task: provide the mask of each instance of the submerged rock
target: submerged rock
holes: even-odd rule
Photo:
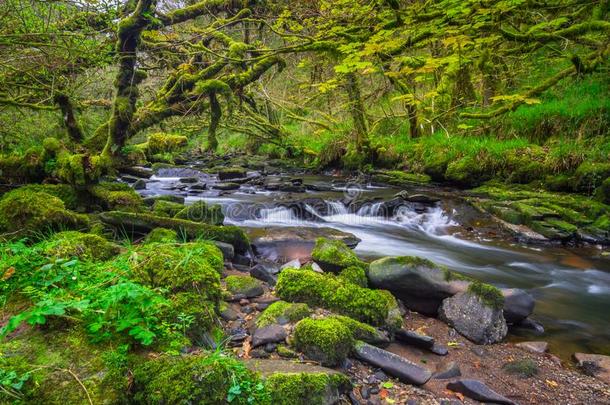
[[[486,303],[478,296],[470,292],[463,292],[444,300],[439,312],[439,318],[453,327],[461,334],[470,340],[478,344],[491,344],[499,342],[503,340],[507,333],[507,326],[502,314],[502,307],[494,307]]]
[[[460,393],[467,397],[481,402],[508,405],[513,405],[516,403],[497,393],[480,381],[467,379],[462,379],[457,381],[448,383],[447,388],[452,391]]]
[[[380,368],[386,373],[397,378],[401,381],[409,384],[422,385],[426,383],[432,376],[430,371],[418,365],[417,365],[402,357],[387,351],[368,344],[363,342],[358,342],[354,349],[356,357],[361,360]]]

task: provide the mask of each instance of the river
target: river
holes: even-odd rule
[[[226,192],[207,190],[190,191],[175,177],[153,176],[142,195],[175,194],[185,196],[187,204],[200,200],[221,205],[226,216],[225,223],[251,227],[276,226],[329,227],[352,233],[362,240],[355,249],[358,255],[367,260],[388,256],[410,255],[424,257],[449,268],[500,287],[516,287],[526,289],[536,298],[536,307],[532,317],[544,325],[546,331],[542,337],[521,331],[508,337],[513,340],[548,340],[551,352],[565,359],[575,352],[591,352],[610,355],[610,309],[610,256],[598,247],[529,246],[517,243],[505,233],[494,231],[493,225],[462,199],[461,192],[456,190],[414,187],[409,193],[423,193],[439,197],[440,203],[415,210],[404,206],[390,216],[382,214],[375,202],[366,204],[354,213],[343,203],[347,200],[391,199],[400,189],[368,184],[348,183],[337,177],[299,175],[304,183],[325,191],[308,191],[304,193],[289,193],[266,190],[263,186],[243,185],[237,190]],[[277,206],[283,202],[313,197],[322,198],[327,205],[322,212],[314,207],[305,207],[315,220],[302,220],[288,209]],[[209,185],[216,181],[213,175],[205,179]]]

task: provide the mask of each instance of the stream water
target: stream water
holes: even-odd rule
[[[287,226],[310,227],[329,227],[352,233],[362,240],[355,249],[357,255],[370,260],[384,256],[409,255],[424,257],[455,270],[500,287],[518,287],[528,290],[536,299],[536,307],[532,317],[544,325],[545,334],[537,337],[522,331],[509,337],[515,340],[533,339],[549,341],[552,352],[566,358],[576,351],[610,354],[610,278],[610,257],[602,249],[595,247],[566,248],[555,246],[529,246],[516,243],[513,239],[499,232],[461,198],[456,190],[420,189],[406,190],[410,193],[421,192],[439,197],[441,201],[434,205],[414,208],[402,207],[389,216],[381,212],[379,202],[368,203],[354,211],[343,205],[346,199],[368,199],[389,200],[400,190],[364,184],[346,184],[339,178],[327,176],[298,176],[304,183],[326,191],[308,191],[304,193],[289,193],[267,190],[262,186],[243,185],[237,190],[226,192],[211,190],[190,190],[175,177],[153,176],[142,195],[175,194],[185,196],[187,204],[200,200],[221,205],[226,216],[225,223],[251,227]],[[304,206],[310,220],[304,220],[289,209],[278,206],[289,200],[300,200],[311,197],[322,198],[327,207]],[[209,185],[217,180],[212,176],[201,180]]]

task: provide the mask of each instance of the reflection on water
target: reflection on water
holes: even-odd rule
[[[461,212],[470,208],[461,203],[445,204],[415,210],[411,207],[400,207],[390,215],[383,215],[380,201],[369,202],[352,212],[341,201],[349,190],[344,193],[339,188],[333,192],[306,194],[299,198],[323,197],[327,205],[325,209],[304,205],[308,220],[303,220],[303,215],[297,216],[289,209],[277,206],[278,198],[282,197],[282,193],[259,192],[235,193],[228,196],[220,196],[211,192],[187,198],[187,203],[200,199],[221,204],[229,222],[249,226],[281,226],[330,227],[352,233],[362,240],[355,250],[362,258],[373,259],[390,255],[411,255],[424,257],[455,270],[501,287],[517,287],[527,289],[536,297],[537,302],[534,317],[543,323],[547,332],[541,339],[549,340],[554,352],[565,356],[577,351],[583,351],[610,354],[610,331],[607,312],[610,308],[610,260],[594,248],[570,249],[555,247],[529,247],[495,239],[485,242],[458,235],[463,229],[458,222]],[[380,197],[387,201],[397,190],[367,188],[363,194],[368,198]],[[168,180],[163,178],[149,193],[169,193],[161,188]]]

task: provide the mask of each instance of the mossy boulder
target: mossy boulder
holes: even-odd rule
[[[18,155],[14,154],[6,156],[0,155],[0,180],[5,184],[21,184],[31,182],[38,182],[43,180],[46,175],[45,170],[45,151],[41,148],[31,148],[23,155]]]
[[[74,210],[87,204],[87,196],[70,185],[64,184],[29,184],[20,188],[22,191],[43,192],[54,196],[60,199],[64,202],[66,209]]]
[[[182,331],[190,340],[194,344],[202,347],[208,345],[207,335],[217,324],[216,309],[220,305],[216,299],[216,294],[201,294],[197,292],[186,291],[173,294],[169,297],[170,304],[161,315],[164,320],[176,325],[181,325]],[[216,284],[211,288],[216,288]],[[188,321],[183,320],[188,319]]]
[[[131,392],[130,403],[137,404],[223,404],[230,402],[239,405],[254,404],[271,405],[268,392],[256,373],[246,368],[242,362],[220,353],[205,355],[165,356],[145,362],[134,368],[133,373],[133,386]],[[234,389],[239,386],[239,390]]]
[[[136,213],[116,211],[102,212],[99,216],[101,221],[128,234],[135,235],[143,235],[147,234],[154,229],[159,227],[173,230],[188,240],[198,239],[213,240],[223,242],[230,244],[235,248],[235,252],[239,254],[244,254],[249,251],[250,247],[249,241],[243,230],[235,226],[217,226],[179,219],[162,217],[145,213]]]
[[[575,188],[579,191],[589,194],[592,194],[596,188],[602,184],[610,175],[610,163],[587,162],[583,162],[577,169],[575,172]]]
[[[118,210],[134,212],[138,212],[143,210],[143,201],[140,195],[127,184],[123,183],[102,182],[87,189],[94,198],[94,202],[101,206],[103,209],[110,210]]]
[[[155,228],[147,235],[144,242],[147,243],[173,243],[178,242],[178,237],[177,233],[173,230],[168,229],[164,228]]]
[[[245,276],[230,275],[225,278],[226,287],[229,292],[234,295],[243,295],[250,298],[262,295],[264,292],[261,282],[253,277],[244,275]]]
[[[596,199],[602,203],[610,205],[610,178],[608,178],[602,182],[600,186],[596,189],[595,196]]]
[[[545,177],[544,181],[544,185],[548,191],[562,192],[569,192],[574,190],[575,181],[573,177],[569,175],[565,174],[559,174],[555,175],[549,175]]]
[[[296,322],[310,315],[312,312],[308,305],[304,303],[291,303],[284,301],[278,301],[273,303],[263,311],[256,321],[256,326],[260,328],[273,324],[285,324],[291,322]]]
[[[323,238],[318,238],[311,254],[313,260],[320,265],[323,270],[329,272],[337,273],[346,268],[352,266],[366,267],[366,263],[360,260],[352,250],[343,242],[339,240],[334,240]]]
[[[203,201],[198,201],[193,204],[184,208],[175,215],[175,218],[210,224],[213,225],[222,225],[224,221],[224,216],[221,209],[221,206],[217,204],[210,206]]]
[[[120,247],[113,243],[98,235],[87,233],[83,233],[76,231],[65,231],[55,234],[48,242],[44,242],[45,250],[45,254],[53,257],[69,259],[75,257],[81,260],[88,261],[105,261],[110,259],[120,253]]]
[[[335,366],[341,363],[351,351],[355,342],[352,333],[346,324],[334,318],[329,318],[317,319],[307,318],[300,321],[296,324],[293,336],[293,343],[295,348],[303,353],[309,358],[327,366]]]
[[[105,343],[91,344],[86,334],[77,328],[71,328],[60,330],[26,329],[17,335],[0,342],[0,370],[9,373],[14,372],[16,378],[30,374],[19,391],[22,396],[19,400],[7,394],[7,390],[0,390],[0,403],[24,403],[57,405],[86,403],[88,394],[94,404],[116,404],[125,402],[129,384],[126,369],[118,362],[107,361],[111,359],[120,359],[124,356]]]
[[[0,201],[0,233],[9,238],[31,237],[37,238],[48,232],[69,229],[88,229],[89,221],[86,216],[67,210],[62,200],[45,192],[37,192],[25,189],[17,189],[5,194]]]
[[[459,186],[468,188],[475,187],[492,178],[493,174],[489,169],[482,164],[480,159],[477,159],[471,156],[465,156],[460,159],[453,161],[448,164],[445,176],[446,180]]]
[[[154,243],[142,245],[130,258],[131,278],[135,281],[154,288],[165,288],[172,292],[197,292],[206,296],[209,301],[217,302],[220,298],[220,275],[223,265],[222,255],[219,249],[211,243],[207,242],[191,243],[190,244]]]
[[[320,274],[309,270],[295,269],[286,269],[280,273],[276,287],[276,294],[283,300],[293,302],[303,302],[309,305],[325,308],[375,326],[384,326],[390,328],[399,328],[403,322],[395,299],[389,292],[364,288],[330,274]]]
[[[188,142],[188,138],[184,136],[162,133],[156,133],[149,135],[147,143],[147,154],[150,156],[178,151],[182,148],[186,146]]]
[[[415,173],[411,173],[395,170],[376,171],[373,176],[373,180],[378,182],[390,184],[396,186],[407,186],[417,184],[426,184],[430,182],[431,178],[427,174]]]
[[[349,266],[341,271],[338,276],[344,280],[365,288],[368,286],[368,281],[366,273],[363,267],[359,266]]]
[[[219,168],[217,172],[219,181],[224,181],[236,179],[245,178],[247,174],[246,170],[240,167],[228,167],[224,168]]]
[[[159,199],[154,202],[152,209],[152,211],[155,215],[169,217],[173,217],[186,207],[182,204],[178,203]]]

